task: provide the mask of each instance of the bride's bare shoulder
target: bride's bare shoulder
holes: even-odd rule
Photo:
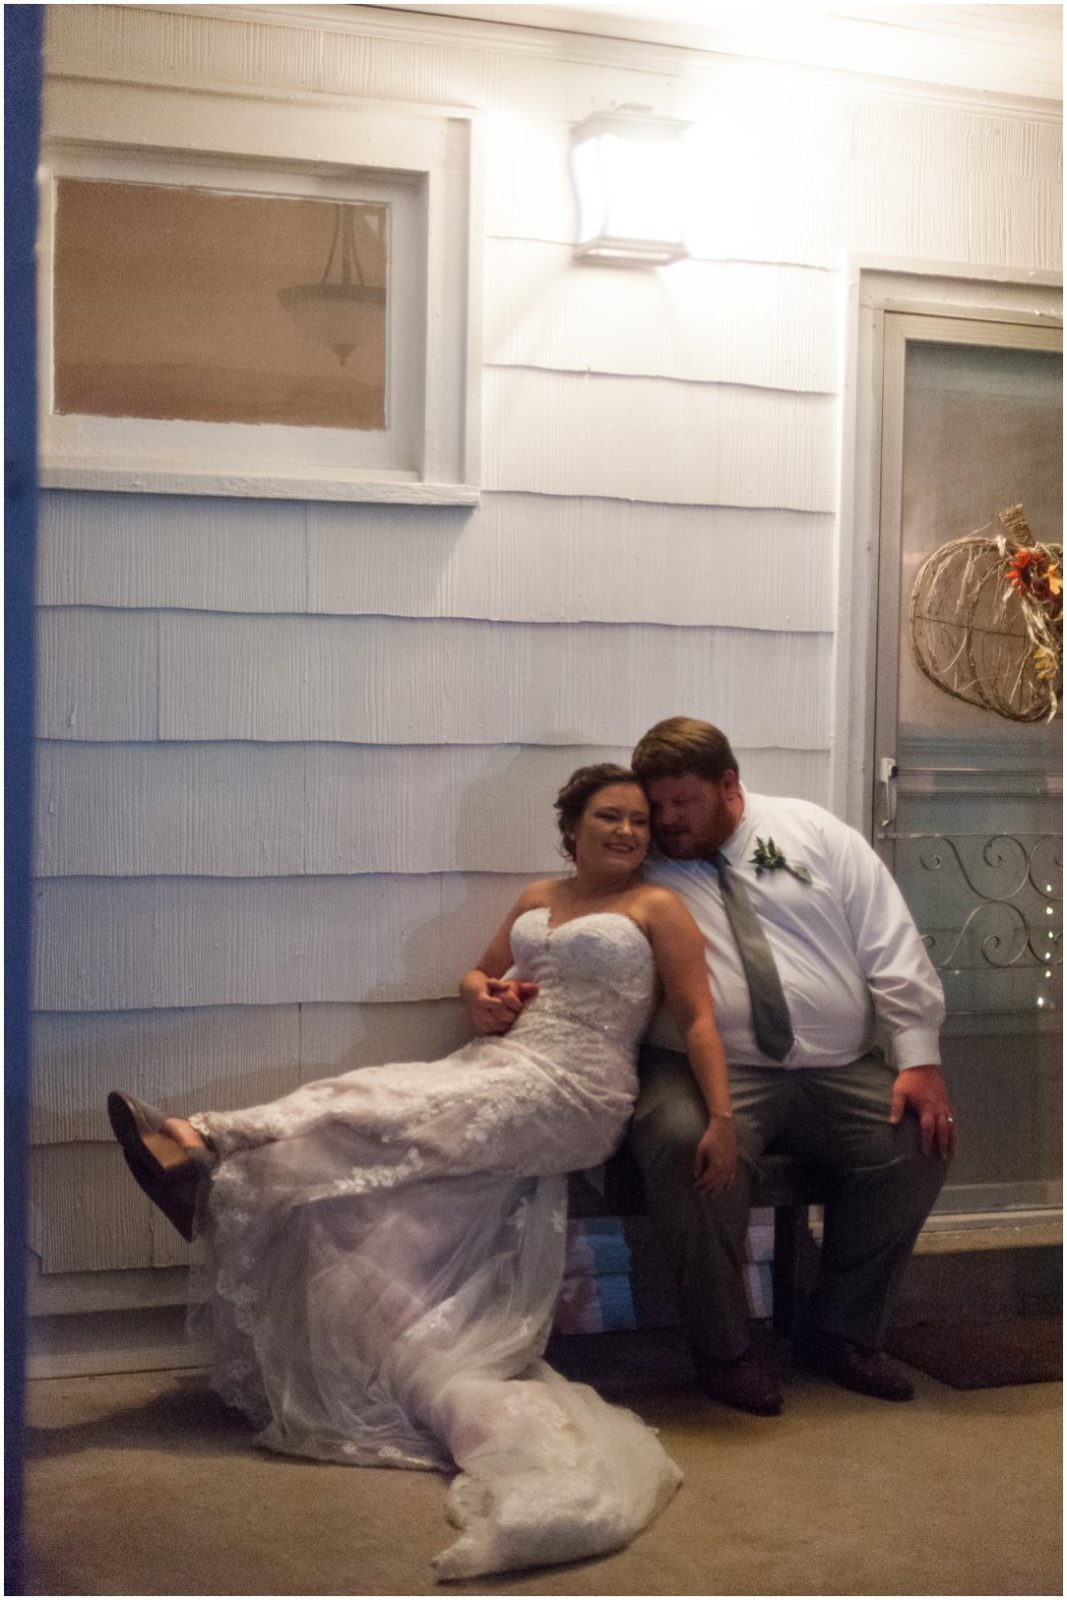
[[[519,911],[552,906],[558,893],[559,879],[545,878],[529,883],[517,900],[515,909]]]
[[[649,927],[666,923],[674,923],[681,919],[688,923],[692,919],[681,898],[672,890],[658,885],[640,885],[634,892],[634,898],[629,908],[631,914],[636,916],[643,924]]]
[[[673,890],[659,885],[649,884],[639,884],[635,890],[635,903],[652,909],[681,906],[683,903],[678,895]]]

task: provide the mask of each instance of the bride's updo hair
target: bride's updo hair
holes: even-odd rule
[[[633,771],[612,763],[602,763],[577,769],[562,787],[554,803],[561,837],[561,853],[573,860],[575,856],[573,836],[588,804],[598,791],[610,785],[625,783],[641,786],[640,780]]]

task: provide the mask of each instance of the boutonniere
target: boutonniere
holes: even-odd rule
[[[766,842],[757,835],[755,851],[750,859],[756,870],[757,877],[761,877],[765,871],[769,872],[779,869],[784,869],[799,880],[808,883],[812,882],[811,872],[806,866],[790,863],[783,853],[769,836]]]

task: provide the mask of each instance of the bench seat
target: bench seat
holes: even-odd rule
[[[824,1204],[830,1193],[827,1172],[815,1164],[771,1150],[765,1156],[753,1196],[753,1207],[774,1209],[774,1238],[772,1271],[773,1323],[775,1332],[787,1337],[794,1331],[801,1278],[816,1249],[808,1222],[809,1206]],[[629,1146],[625,1144],[599,1169],[571,1174],[569,1215],[577,1219],[644,1216],[648,1211],[643,1179]]]

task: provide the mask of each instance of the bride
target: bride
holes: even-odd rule
[[[606,763],[575,772],[555,801],[572,875],[529,885],[460,987],[480,1037],[442,1061],[364,1068],[306,1086],[264,1107],[175,1118],[113,1092],[108,1112],[134,1176],[188,1238],[197,1230],[203,1246],[204,1305],[197,1313],[209,1346],[213,1387],[252,1420],[264,1446],[343,1463],[456,1470],[446,1508],[460,1535],[434,1562],[437,1577],[447,1579],[587,1557],[621,1547],[666,1504],[682,1475],[634,1413],[606,1404],[587,1386],[568,1383],[541,1360],[563,1271],[567,1172],[603,1162],[621,1138],[637,1090],[634,1055],[660,987],[677,1019],[710,1114],[693,1171],[697,1189],[719,1190],[731,1180],[736,1160],[725,1060],[713,1017],[702,940],[689,914],[672,892],[640,882],[650,834],[647,800],[632,772]]]

